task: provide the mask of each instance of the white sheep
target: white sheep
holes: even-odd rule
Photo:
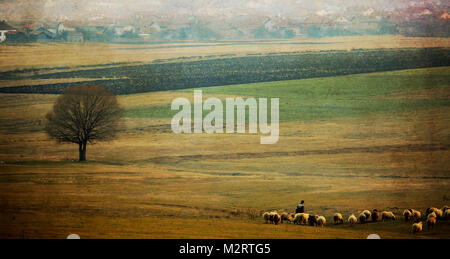
[[[284,212],[281,215],[281,223],[283,223],[285,221],[289,223],[291,223],[293,219],[292,220],[292,215],[290,213]]]
[[[437,218],[437,216],[435,212],[433,212],[429,214],[427,218],[428,219],[433,218]]]
[[[317,225],[323,227],[326,223],[326,218],[323,216],[319,216],[318,220]]]
[[[429,230],[435,226],[436,222],[436,217],[430,217],[430,215],[435,214],[433,213],[431,214],[430,214],[428,218],[427,221],[427,226],[428,230]]]
[[[371,217],[371,212],[369,210],[365,210],[361,213],[364,213],[366,217],[366,221],[368,221]]]
[[[278,215],[277,211],[273,211],[269,213],[269,215],[270,223],[274,223],[275,221],[275,216]]]
[[[444,214],[448,209],[449,211],[450,207],[446,205],[444,205],[441,209],[443,212]]]
[[[320,216],[316,215],[310,215],[308,219],[308,224],[311,226],[317,225],[318,217]]]
[[[343,224],[344,222],[344,220],[342,214],[338,213],[335,213],[333,217],[334,221],[334,224]]]
[[[405,219],[405,221],[410,221],[412,217],[412,214],[410,210],[404,210],[403,213],[403,215]]]
[[[305,213],[302,213],[301,218],[301,223],[305,225],[307,224],[309,218],[309,214]]]
[[[359,218],[358,216],[360,224],[362,224],[366,222],[366,214],[362,213],[360,213]]]
[[[418,222],[420,223],[414,223],[412,226],[412,231],[413,233],[422,232],[422,222]]]
[[[295,214],[293,222],[295,223],[293,224],[305,224],[307,223],[309,218],[309,214],[303,213],[299,213]]]
[[[393,220],[395,221],[396,219],[394,213],[389,211],[383,211],[382,214],[382,221],[389,220]]]
[[[434,207],[431,207],[427,209],[426,212],[426,216],[427,216],[431,213],[436,212],[434,211],[438,209]]]
[[[263,217],[265,221],[266,225],[269,221],[270,219],[270,213],[268,212],[264,212]]]
[[[421,217],[421,215],[420,211],[414,210],[413,211],[413,217],[415,222],[416,222],[420,221]]]
[[[301,218],[301,217],[303,213],[296,213],[294,216],[293,223],[296,224],[300,224]]]
[[[443,217],[444,219],[449,220],[450,220],[450,209],[447,209],[444,214]]]
[[[436,215],[438,220],[439,219],[440,220],[443,216],[443,211],[440,209],[435,209],[434,212]]]
[[[355,224],[357,223],[357,219],[355,215],[353,214],[349,216],[348,221],[351,225]]]
[[[275,225],[278,225],[281,221],[281,216],[277,213],[275,214],[274,215],[273,220]]]

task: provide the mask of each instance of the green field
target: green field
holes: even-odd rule
[[[446,106],[450,104],[447,98],[403,98],[395,94],[410,92],[412,94],[418,91],[433,91],[437,89],[445,93],[449,82],[448,67],[425,70],[411,70],[325,78],[272,82],[216,87],[200,88],[204,94],[215,96],[232,95],[236,96],[262,98],[280,98],[280,121],[284,122],[301,121],[322,120],[339,117],[352,117],[365,116],[383,113],[407,112],[419,109],[429,109],[435,107]],[[125,110],[125,117],[144,118],[169,118],[178,112],[170,110],[170,103],[163,105],[152,106],[148,105]],[[193,95],[193,89],[183,91]]]
[[[343,213],[345,220],[352,213],[357,213],[365,209],[392,210],[399,218],[404,208],[414,208],[423,212],[429,206],[441,207],[450,203],[449,144],[450,67],[441,67],[332,77],[201,88],[205,97],[280,97],[280,141],[274,145],[259,145],[259,135],[245,134],[173,134],[170,128],[171,117],[170,104],[175,97],[193,98],[193,89],[124,95],[118,97],[123,108],[125,129],[115,141],[88,146],[86,163],[77,163],[77,146],[67,144],[57,144],[43,132],[44,116],[51,108],[58,95],[22,94],[0,94],[0,238],[64,238],[71,233],[80,234],[82,238],[360,238],[376,232],[383,238],[450,238],[450,224],[440,220],[434,230],[415,234],[410,233],[411,224],[403,221],[334,226],[331,219],[335,212]],[[327,225],[323,228],[285,224],[277,226],[264,224],[261,213],[268,210],[293,211],[297,202],[302,199],[306,201],[307,212],[327,216]]]

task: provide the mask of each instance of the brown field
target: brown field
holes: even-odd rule
[[[124,118],[125,129],[115,141],[88,146],[88,163],[79,163],[73,160],[77,158],[77,146],[68,144],[56,144],[43,133],[43,118],[57,96],[53,95],[33,95],[1,94],[0,102],[0,238],[64,238],[71,233],[77,233],[83,238],[364,238],[371,233],[377,233],[383,238],[450,238],[450,223],[440,221],[434,230],[415,234],[410,233],[411,223],[404,223],[400,215],[404,208],[414,208],[423,211],[430,206],[440,207],[450,203],[449,172],[449,106],[391,114],[375,114],[362,117],[337,117],[325,120],[283,122],[280,126],[281,132],[280,141],[274,145],[260,145],[258,135],[207,134],[175,135],[170,130],[170,118]],[[269,210],[293,211],[297,202],[305,199],[308,212],[325,215],[328,224],[323,228],[285,224],[278,226],[263,223],[261,212]],[[380,222],[351,226],[347,224],[336,226],[332,225],[332,214],[340,211],[346,219],[350,214],[373,208],[393,211],[398,217],[397,222]],[[118,97],[125,110],[135,107],[170,103],[173,98],[193,96],[191,91],[170,91],[122,96]],[[377,97],[382,98],[448,99],[448,87],[412,91]]]
[[[149,63],[159,59],[166,59],[184,57],[194,57],[214,55],[234,54],[238,56],[244,56],[248,54],[264,54],[274,52],[288,52],[330,50],[350,50],[356,48],[370,49],[387,48],[412,48],[435,47],[450,47],[450,39],[446,38],[416,37],[412,38],[394,35],[385,35],[381,36],[337,37],[317,39],[303,38],[297,38],[290,40],[277,40],[265,42],[254,42],[239,41],[215,43],[179,43],[157,44],[115,44],[103,43],[63,44],[59,43],[45,44],[0,45],[0,71],[6,71],[19,69],[34,68],[75,67],[81,65],[98,65],[127,62],[132,63]]]
[[[61,83],[69,83],[82,82],[86,82],[98,80],[99,79],[93,78],[65,78],[63,79],[37,79],[15,80],[0,80],[0,87],[10,87],[28,85],[43,85]],[[102,78],[102,80],[106,80],[107,78]],[[113,78],[108,78],[110,79],[115,79]]]

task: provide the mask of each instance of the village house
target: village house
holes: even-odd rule
[[[42,26],[37,29],[31,32],[30,35],[31,40],[37,42],[51,42],[55,40],[57,35],[55,29],[48,29]]]
[[[76,42],[74,43],[82,42],[84,41],[84,37],[82,33],[78,31],[77,30],[77,29],[65,26],[63,23],[59,23],[56,27],[56,34],[59,39],[68,42]]]
[[[98,42],[107,41],[108,39],[107,35],[105,33],[107,29],[106,27],[102,26],[78,26],[75,30],[81,33],[83,37],[83,41],[91,41]]]
[[[84,42],[84,38],[82,33],[75,31],[67,31],[66,34],[66,41],[68,42],[75,43],[79,43]]]
[[[7,33],[12,32],[16,32],[16,29],[8,24],[4,20],[0,22],[0,43],[4,42],[6,41]]]

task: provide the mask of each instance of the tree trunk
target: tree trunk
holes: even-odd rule
[[[80,163],[82,161],[86,161],[86,144],[88,143],[84,142],[80,142],[82,143],[79,143],[79,159]]]

